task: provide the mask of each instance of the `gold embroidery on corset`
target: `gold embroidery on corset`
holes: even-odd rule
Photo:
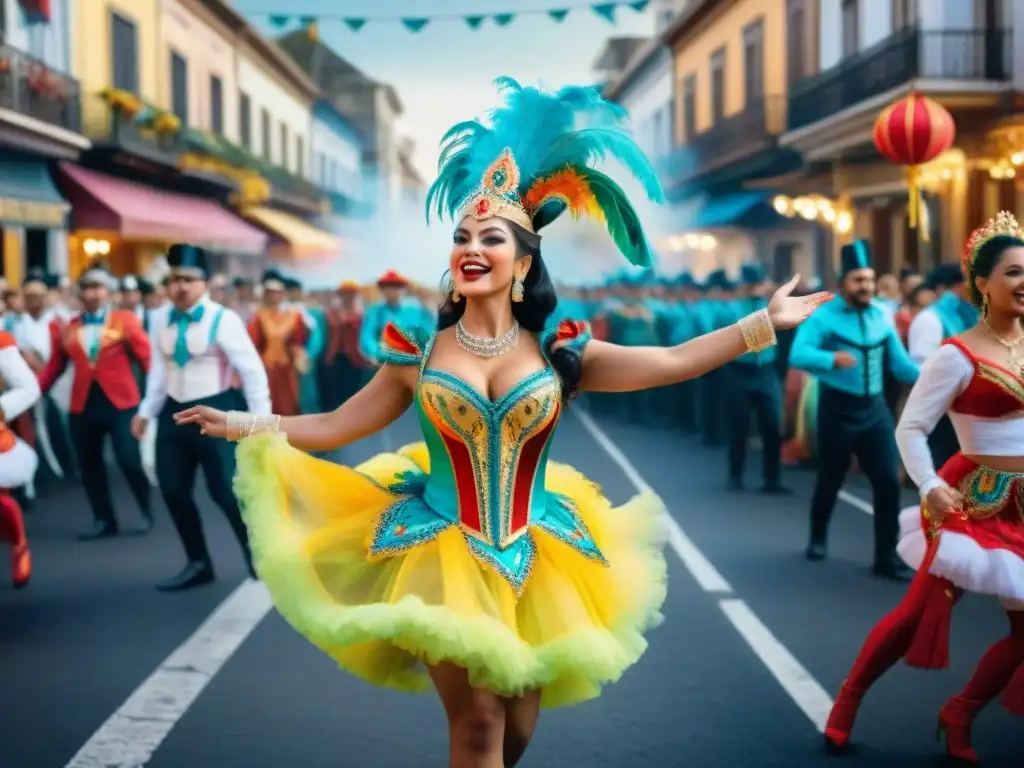
[[[978,372],[982,379],[992,382],[1001,389],[1017,399],[1024,406],[1024,385],[1018,377],[1003,369],[980,360],[978,366]]]
[[[514,488],[521,450],[530,438],[547,427],[558,412],[557,406],[561,397],[561,388],[558,378],[546,376],[525,391],[502,419],[501,431],[499,473],[499,500],[500,540],[496,542],[499,548],[505,548],[528,530],[529,522],[517,531],[512,531],[512,508]],[[529,491],[531,498],[537,474],[535,471]]]
[[[264,364],[268,366],[282,366],[291,364],[291,360],[288,350],[288,343],[300,317],[298,311],[291,311],[269,310],[264,308],[258,311],[259,321],[265,346],[262,356]]]
[[[966,502],[965,511],[961,514],[962,519],[986,519],[999,515],[1011,502],[1020,513],[1024,499],[1021,485],[1024,480],[1024,473],[1001,472],[984,466],[978,466],[967,475],[959,485],[959,489],[963,494]]]
[[[456,439],[465,446],[470,457],[482,530],[478,532],[462,526],[466,533],[487,543],[493,542],[488,518],[490,491],[490,465],[488,445],[491,432],[486,418],[470,400],[447,386],[431,381],[420,381],[419,393],[426,412],[440,434]],[[450,464],[455,468],[456,462],[446,444],[445,447]],[[459,508],[463,508],[464,501],[460,496],[457,500]],[[460,493],[457,483],[455,492]]]

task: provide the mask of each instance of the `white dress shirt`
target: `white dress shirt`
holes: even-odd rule
[[[189,324],[186,336],[190,359],[184,366],[179,366],[173,358],[178,336],[178,327],[170,323],[171,308],[152,315],[150,336],[153,353],[146,385],[146,393],[137,413],[144,418],[152,420],[160,413],[168,396],[179,404],[212,397],[230,389],[232,369],[239,373],[249,412],[268,416],[271,412],[268,378],[261,359],[239,314],[205,297],[188,311],[203,306],[202,319]]]
[[[944,339],[944,329],[942,321],[937,312],[931,308],[926,308],[917,314],[912,320],[908,330],[908,352],[915,363],[922,364],[941,346]]]

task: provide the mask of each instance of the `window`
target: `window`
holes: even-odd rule
[[[304,164],[304,158],[305,150],[303,136],[296,136],[296,174],[301,177],[304,176],[305,171]]]
[[[280,125],[280,151],[281,153],[279,165],[283,168],[287,169],[289,165],[289,134],[287,125],[283,121]]]
[[[916,0],[892,0],[892,25],[894,32],[899,31],[907,27],[915,26],[917,19],[917,15]]]
[[[223,112],[223,84],[221,79],[216,76],[211,76],[210,83],[211,115],[210,129],[215,134],[222,135],[224,131]]]
[[[263,158],[270,163],[271,160],[271,145],[272,141],[271,128],[271,117],[269,111],[263,107],[261,114],[261,137],[262,141],[261,148]]]
[[[711,56],[710,64],[711,74],[711,101],[712,123],[716,123],[724,117],[725,111],[725,47],[723,46],[714,52]]]
[[[744,45],[744,72],[745,106],[762,101],[764,96],[764,59],[763,20],[759,20],[745,27],[743,31]]]
[[[318,171],[318,176],[317,181],[322,186],[326,186],[327,174],[327,156],[323,153],[318,153],[317,159]]]
[[[137,32],[135,24],[116,13],[112,14],[111,41],[112,50],[111,54],[112,68],[111,85],[116,89],[127,91],[131,93],[139,93],[139,70]]]
[[[859,50],[858,0],[842,0],[842,54],[844,58],[852,56]]]
[[[696,76],[691,74],[685,78],[683,82],[682,109],[683,141],[687,142],[693,138],[696,134]]]
[[[660,109],[654,112],[652,120],[652,132],[650,148],[651,155],[656,158],[662,156],[663,126],[663,115]]]
[[[239,129],[242,146],[246,149],[251,151],[252,147],[251,104],[250,97],[245,92],[240,92],[239,97]]]
[[[804,0],[791,0],[788,21],[788,44],[787,75],[789,84],[793,84],[803,79],[807,74],[807,48],[808,38]]]
[[[188,126],[188,67],[186,59],[172,51],[171,56],[171,80],[172,110],[179,118],[183,126]]]

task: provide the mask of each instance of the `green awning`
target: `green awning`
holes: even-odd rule
[[[18,159],[0,159],[0,223],[8,225],[18,225],[30,228],[65,228],[71,206],[61,195],[52,180],[47,166],[44,162]]]

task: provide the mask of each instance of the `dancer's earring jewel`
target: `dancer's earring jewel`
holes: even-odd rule
[[[981,310],[981,314],[983,318],[987,318],[989,313],[989,301],[988,296],[986,293],[983,298]]]
[[[520,278],[516,277],[513,280],[511,292],[511,300],[515,303],[521,303],[524,299],[525,288],[524,283]]]
[[[459,303],[461,300],[461,295],[453,285],[450,295],[451,301],[454,303]]]

